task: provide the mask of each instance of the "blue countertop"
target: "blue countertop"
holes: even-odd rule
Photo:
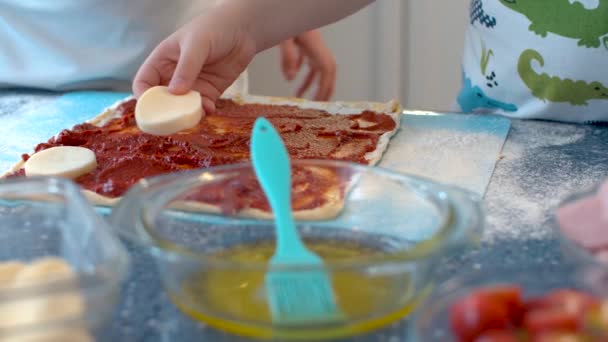
[[[487,216],[485,232],[480,246],[461,255],[444,260],[440,266],[439,277],[444,279],[451,275],[478,270],[490,272],[496,267],[511,266],[524,268],[538,264],[559,266],[563,259],[557,240],[550,227],[551,213],[560,201],[571,193],[589,187],[608,177],[608,126],[584,126],[547,122],[514,120],[509,135],[485,196],[484,201]],[[123,296],[112,325],[106,332],[105,341],[181,341],[242,341],[198,325],[186,318],[169,302],[160,286],[160,282],[154,264],[143,252],[129,246],[132,253],[134,271],[124,285]],[[0,118],[18,112],[25,107],[44,109],[43,104],[56,94],[6,92],[0,93]],[[371,336],[358,338],[355,341],[404,341],[404,321]]]

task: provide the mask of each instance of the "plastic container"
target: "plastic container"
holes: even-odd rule
[[[477,241],[483,225],[483,216],[478,196],[459,189],[377,168],[342,162],[306,160],[292,162],[293,167],[308,175],[310,184],[345,184],[345,199],[324,207],[332,216],[315,218],[310,211],[302,217],[296,209],[297,227],[306,244],[323,257],[326,267],[314,271],[327,271],[332,279],[335,297],[346,318],[338,321],[292,325],[284,325],[273,321],[269,313],[264,285],[264,275],[268,270],[267,261],[274,251],[274,223],[263,215],[256,218],[234,209],[243,203],[263,201],[251,167],[249,163],[172,174],[142,181],[128,192],[114,210],[111,217],[112,226],[125,238],[148,249],[157,261],[163,284],[173,302],[186,314],[213,327],[238,335],[259,338],[314,340],[359,335],[384,327],[409,315],[431,287],[433,266],[438,257],[458,251]],[[311,271],[307,266],[293,266],[289,272]],[[304,198],[314,203],[324,202],[317,194]],[[299,187],[296,180],[294,188],[306,193],[306,186]],[[326,198],[341,198],[339,191]],[[207,204],[214,202],[212,206],[200,204],[203,197]]]
[[[95,338],[113,312],[120,292],[120,284],[128,270],[128,256],[126,251],[104,220],[97,216],[93,208],[88,204],[77,186],[71,181],[53,178],[21,178],[0,181],[0,283],[0,336],[9,340],[30,341],[89,341]]]

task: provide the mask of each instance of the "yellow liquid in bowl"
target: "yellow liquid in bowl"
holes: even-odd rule
[[[203,269],[189,277],[183,283],[179,293],[169,291],[170,296],[176,305],[186,314],[211,326],[238,335],[266,339],[273,338],[306,340],[345,337],[369,332],[394,322],[408,315],[413,310],[422,294],[414,295],[410,275],[405,273],[369,274],[360,269],[342,270],[330,274],[336,302],[339,308],[346,316],[346,320],[326,325],[312,325],[296,327],[280,327],[272,324],[271,314],[266,300],[265,283],[265,271],[239,271],[215,269]],[[306,242],[307,247],[323,258],[325,262],[351,259],[382,254],[382,252],[359,244],[341,241],[313,240]],[[255,262],[266,262],[271,258],[275,250],[274,241],[243,245],[225,250],[214,256],[227,260],[246,263]]]

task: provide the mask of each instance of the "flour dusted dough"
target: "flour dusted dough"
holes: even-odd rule
[[[261,104],[294,106],[304,109],[314,109],[323,110],[334,115],[342,115],[357,114],[363,111],[368,110],[387,114],[396,122],[396,128],[392,131],[384,133],[379,139],[375,150],[366,154],[365,158],[369,165],[376,165],[381,159],[389,144],[391,138],[399,129],[402,108],[398,102],[393,100],[386,103],[370,102],[322,102],[296,98],[274,97],[239,94],[227,97],[238,103],[245,104]],[[323,196],[328,200],[325,206],[313,209],[294,212],[294,217],[299,220],[321,220],[333,217],[339,213],[343,206],[344,199],[337,188],[327,190]],[[114,104],[97,116],[86,122],[97,126],[101,126],[120,115],[116,110],[121,104],[132,99],[132,97],[128,97]],[[173,203],[173,207],[183,210],[199,211],[211,213],[220,213],[220,208],[207,204],[193,201],[187,202]],[[120,197],[114,198],[106,197],[85,189],[83,193],[92,204],[102,206],[112,206],[120,201]],[[240,212],[239,216],[254,218],[271,218],[273,214],[257,209],[248,208]],[[22,160],[5,173],[5,176],[20,169],[23,165]]]
[[[88,173],[94,170],[97,166],[96,156],[93,151],[83,147],[71,146],[58,146],[43,150],[32,155],[24,164],[24,168],[26,176],[53,176],[64,177],[74,179],[80,176]]]
[[[170,135],[196,126],[202,118],[202,100],[199,92],[193,91],[183,95],[175,95],[169,92],[168,87],[162,86],[157,86],[148,89],[139,99],[136,105],[135,112],[135,117],[138,128],[142,131],[154,135]]]

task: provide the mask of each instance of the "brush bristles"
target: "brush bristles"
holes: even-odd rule
[[[330,279],[325,275],[316,273],[310,274],[277,272],[268,274],[266,281],[266,286],[271,310],[274,320],[285,323],[304,323],[314,321],[323,321],[334,320],[339,316]]]

